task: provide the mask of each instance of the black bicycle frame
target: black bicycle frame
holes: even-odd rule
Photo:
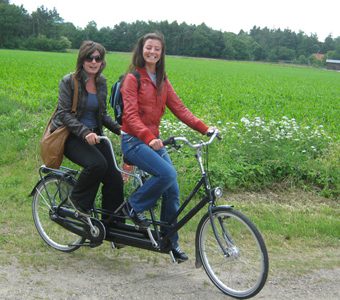
[[[178,211],[176,215],[172,221],[172,225],[167,225],[171,228],[168,232],[164,237],[164,238],[168,238],[176,232],[178,231],[191,219],[208,203],[211,203],[213,200],[213,198],[210,191],[208,180],[206,174],[203,174],[200,180],[199,180],[190,194],[181,206]],[[202,186],[203,184],[205,188],[205,197],[203,197],[197,205],[196,205],[188,212],[177,222],[173,223],[179,216],[186,207],[193,197],[195,196]]]
[[[204,172],[202,176],[186,199],[180,207],[176,215],[171,222],[167,223],[155,220],[153,210],[151,210],[151,215],[152,223],[154,226],[154,230],[152,230],[152,234],[156,237],[157,242],[161,244],[156,247],[153,245],[145,230],[141,231],[135,228],[135,226],[131,225],[120,224],[117,228],[112,228],[108,230],[106,239],[119,243],[127,244],[131,246],[137,247],[159,252],[166,252],[170,250],[169,239],[172,235],[178,231],[191,219],[208,203],[213,204],[214,202],[207,176]],[[202,187],[203,185],[205,189],[205,196],[188,212],[176,223],[176,220],[187,206],[192,199]],[[158,226],[169,229],[166,234],[161,239],[159,233]]]

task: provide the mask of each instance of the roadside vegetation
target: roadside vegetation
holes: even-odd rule
[[[232,204],[250,217],[264,234],[270,253],[275,259],[271,261],[274,267],[302,271],[314,268],[339,266],[339,238],[340,234],[339,183],[340,157],[338,120],[340,97],[340,73],[306,67],[271,64],[172,57],[167,58],[168,75],[178,94],[190,109],[209,124],[217,126],[221,130],[223,139],[209,149],[209,163],[213,184],[223,187],[225,194],[222,203]],[[29,194],[38,179],[37,170],[41,163],[39,152],[39,141],[46,123],[57,103],[58,83],[62,76],[75,69],[76,53],[55,53],[0,50],[0,141],[1,145],[0,168],[0,265],[12,262],[14,258],[19,263],[36,266],[53,264],[54,259],[68,260],[68,258],[44,246],[35,229],[32,221]],[[172,157],[178,169],[181,190],[184,196],[190,190],[195,178],[194,160],[190,151],[183,148],[178,152],[172,152]],[[110,53],[107,58],[107,67],[104,72],[110,86],[128,67],[130,54]],[[195,140],[205,138],[181,125],[168,111],[162,126],[162,134],[164,138],[174,135],[185,135]],[[183,230],[184,248],[193,255],[194,232],[198,219],[194,219]],[[106,248],[100,247],[92,250],[82,249],[74,255],[79,258],[84,255],[96,260],[109,256]],[[119,139],[111,134],[115,147],[119,152]],[[139,250],[130,250],[133,255],[139,255]],[[150,259],[154,259],[154,254],[150,254]]]

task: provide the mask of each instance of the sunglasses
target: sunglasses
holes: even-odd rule
[[[102,60],[103,60],[101,56],[97,55],[99,56],[95,56],[90,55],[86,56],[85,61],[88,62],[92,62],[94,59],[96,63],[102,62]]]

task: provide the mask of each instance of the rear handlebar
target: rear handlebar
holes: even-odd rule
[[[197,150],[203,147],[204,146],[211,144],[214,140],[215,138],[222,139],[219,135],[219,131],[216,129],[207,135],[211,135],[209,140],[207,142],[203,142],[203,141],[199,143],[193,144],[185,137],[171,137],[163,141],[163,145],[166,146],[166,145],[170,145],[177,149],[180,147],[176,142],[181,141],[179,142],[183,142],[186,144],[190,147]],[[114,150],[112,144],[111,140],[106,136],[98,136],[99,140],[100,141],[101,141],[105,140],[108,144],[110,148],[115,167],[117,170],[123,174],[129,175],[134,177],[142,184],[141,178],[137,175],[133,173],[127,172],[121,168],[119,167]]]

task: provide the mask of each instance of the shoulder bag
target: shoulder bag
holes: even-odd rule
[[[47,125],[40,143],[41,157],[45,165],[50,168],[58,169],[62,162],[64,154],[64,148],[65,142],[70,133],[66,126],[62,126],[51,132],[50,128],[51,126],[51,122],[57,111],[57,107]],[[74,90],[72,104],[72,113],[76,112],[78,100],[78,81],[73,75],[74,86]]]

